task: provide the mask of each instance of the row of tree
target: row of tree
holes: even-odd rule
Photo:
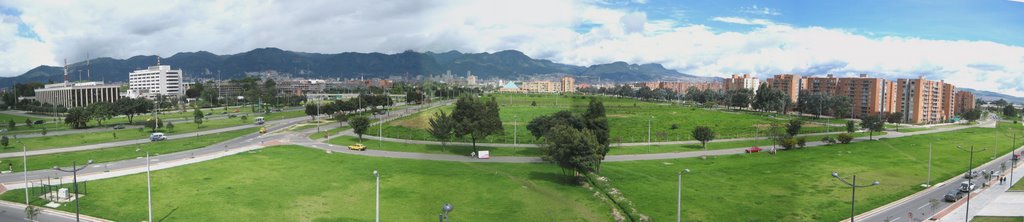
[[[86,128],[88,122],[95,120],[98,125],[102,125],[103,121],[108,120],[115,116],[124,115],[128,118],[130,124],[134,123],[134,117],[139,114],[148,113],[152,111],[154,107],[154,102],[143,98],[132,99],[130,98],[124,98],[112,103],[108,102],[100,102],[91,104],[85,107],[75,107],[68,110],[64,122],[74,128]]]
[[[304,113],[312,118],[318,114],[349,114],[355,111],[368,108],[375,112],[381,107],[393,105],[394,104],[388,95],[361,94],[355,98],[347,100],[337,100],[330,103],[318,104],[314,102],[306,103]]]
[[[544,159],[555,163],[565,172],[566,170],[577,173],[599,172],[601,163],[609,151],[610,143],[609,126],[603,103],[595,99],[591,99],[586,110],[581,114],[577,114],[570,111],[561,111],[553,114],[538,117],[529,122],[527,128],[532,135],[543,141]]]

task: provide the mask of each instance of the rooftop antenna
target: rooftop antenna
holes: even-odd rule
[[[87,53],[87,79],[90,79],[91,81],[91,66],[90,64],[91,58],[89,53]]]
[[[66,57],[64,60],[64,82],[65,84],[68,83],[68,76],[67,65],[68,67],[66,59]]]
[[[157,66],[160,66],[160,56],[157,56]]]

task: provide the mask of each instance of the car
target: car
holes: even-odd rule
[[[1021,156],[1021,154],[1014,154],[1013,153],[1012,158],[1011,160],[1018,161],[1016,160],[1020,160]]]
[[[980,173],[977,171],[976,171],[973,170],[968,173],[965,173],[964,178],[967,179],[973,179],[978,177]]]
[[[263,134],[267,132],[267,129],[265,127],[261,127],[259,131],[259,133]]]
[[[264,117],[256,117],[255,124],[257,125],[261,125],[265,123]]]
[[[162,133],[152,133],[150,137],[150,140],[153,141],[160,141],[165,140],[168,138]]]
[[[122,125],[118,124],[119,125],[116,125],[112,128],[115,129],[122,129],[126,128]]]
[[[944,197],[944,200],[948,202],[955,202],[964,197],[963,192],[959,192],[961,191],[959,189],[955,189],[948,192],[947,193]]]
[[[44,120],[37,120],[32,123],[36,125],[43,124],[46,122]]]
[[[967,193],[965,192],[970,192],[976,189],[976,184],[967,181],[963,181],[960,185],[959,191],[962,192]]]
[[[360,143],[358,143],[348,146],[348,147],[350,150],[365,151],[366,147],[366,146]]]
[[[754,147],[753,147],[745,149],[745,153],[756,153],[762,151],[762,148],[760,148],[756,146]]]

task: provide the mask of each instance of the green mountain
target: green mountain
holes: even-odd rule
[[[384,78],[391,76],[438,75],[450,70],[453,75],[464,75],[468,70],[482,79],[498,78],[515,79],[537,75],[571,75],[585,77],[596,77],[609,81],[639,81],[662,80],[706,81],[716,79],[693,76],[666,69],[659,64],[646,64],[640,65],[617,62],[586,67],[557,63],[547,60],[532,58],[518,51],[508,50],[492,53],[466,53],[451,51],[442,53],[406,51],[394,54],[349,52],[334,54],[308,53],[288,51],[275,48],[261,48],[231,55],[217,55],[206,51],[178,53],[168,58],[160,58],[160,63],[185,72],[186,78],[241,78],[248,72],[274,71],[290,74],[295,77],[318,78]],[[69,64],[69,81],[86,80],[113,82],[124,82],[132,70],[142,69],[157,64],[157,56],[139,56],[126,59],[99,58],[91,60],[88,68],[85,61]],[[63,67],[40,66],[18,76],[0,78],[0,87],[7,87],[16,82],[63,82]]]

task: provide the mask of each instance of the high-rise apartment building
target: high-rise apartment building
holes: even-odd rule
[[[809,93],[814,94],[827,94],[831,95],[836,93],[836,89],[838,86],[838,78],[833,77],[833,75],[829,74],[824,77],[808,77],[804,78],[804,85],[803,90]]]
[[[897,87],[895,83],[889,80],[878,78],[870,78],[865,75],[861,75],[858,77],[850,77],[838,78],[836,87],[833,95],[846,97],[850,99],[851,103],[850,117],[857,118],[879,115],[882,113],[890,113],[895,112],[895,103],[897,91]]]
[[[723,90],[745,89],[749,89],[756,92],[760,85],[760,83],[757,77],[753,77],[748,74],[738,75],[734,74],[729,78],[724,79],[723,86]]]
[[[800,75],[788,74],[781,74],[767,79],[767,85],[773,89],[778,89],[784,92],[790,99],[791,103],[796,104],[798,99],[799,93],[801,89],[802,85],[802,79]]]
[[[152,99],[159,95],[175,97],[183,95],[182,80],[183,75],[181,70],[172,70],[169,65],[159,65],[159,61],[156,66],[151,66],[146,69],[132,71],[129,75],[129,89],[135,92],[140,96]]]
[[[897,111],[902,112],[904,116],[904,122],[917,124],[926,123],[935,123],[942,122],[952,117],[952,112],[947,112],[947,106],[943,103],[953,101],[944,99],[944,93],[953,92],[943,88],[953,86],[940,81],[931,81],[920,77],[916,79],[898,79],[898,98]],[[955,110],[955,106],[948,109]]]
[[[959,109],[956,105],[956,93],[955,86],[949,83],[944,83],[943,81],[942,85],[940,94],[941,94],[940,108],[942,113],[945,120],[952,118],[956,114],[956,110]]]
[[[975,97],[972,93],[965,91],[958,91],[955,96],[956,106],[955,104],[956,109],[955,114],[962,114],[975,109],[976,101]]]
[[[575,80],[573,77],[569,76],[565,76],[560,79],[560,87],[559,91],[562,92],[574,92],[576,91],[576,87]]]

